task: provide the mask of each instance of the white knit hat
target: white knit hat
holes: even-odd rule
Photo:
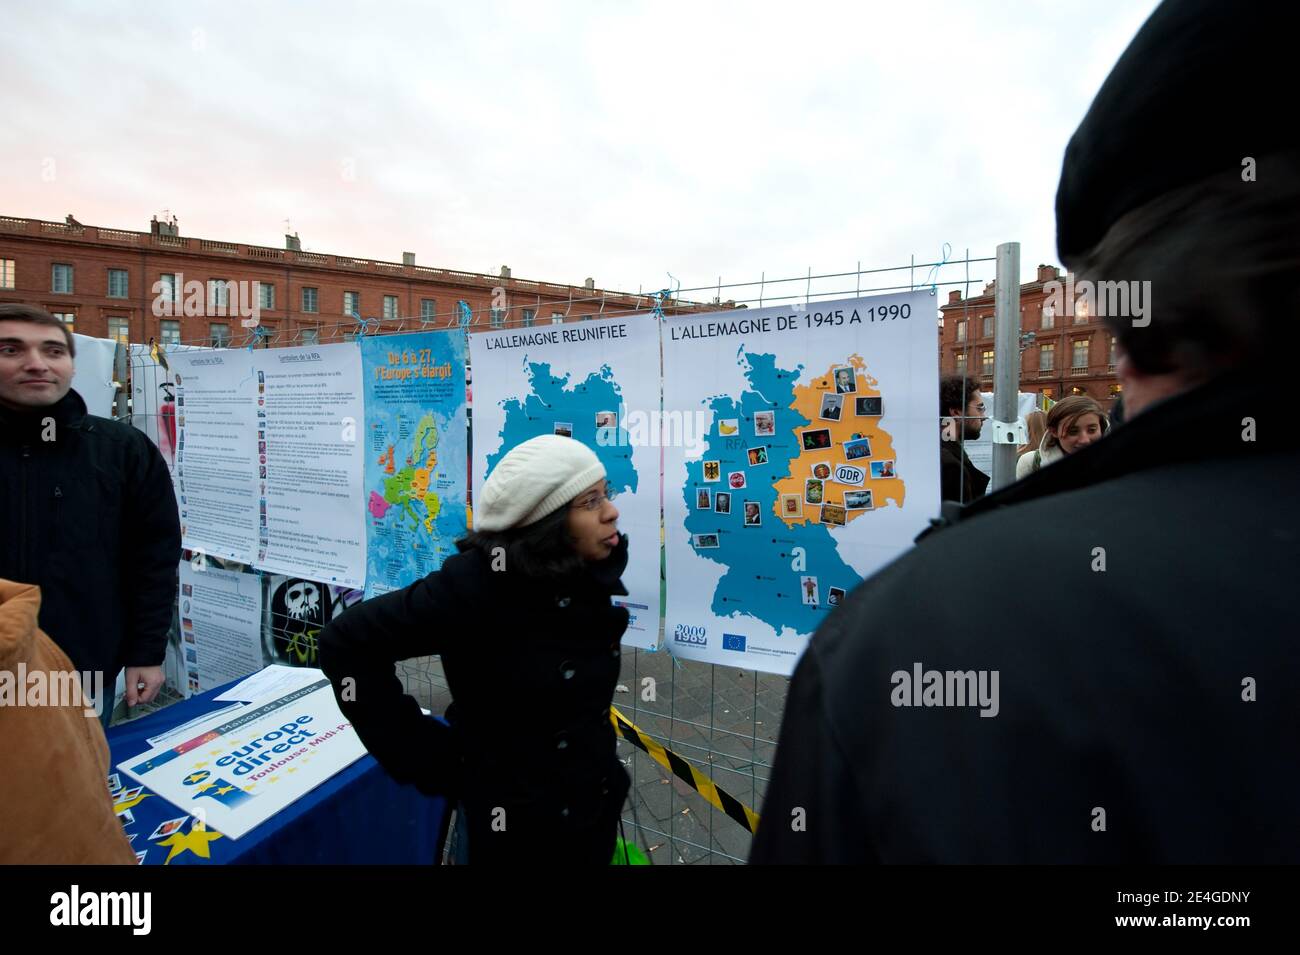
[[[493,532],[532,524],[566,505],[584,490],[606,476],[605,467],[589,447],[575,439],[552,434],[544,434],[525,441],[510,450],[496,465],[481,488],[474,513],[474,530]]]

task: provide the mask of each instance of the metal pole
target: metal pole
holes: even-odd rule
[[[991,490],[996,490],[1015,481],[1016,447],[1021,442],[1017,427],[1020,362],[1019,336],[1020,332],[1020,245],[1017,241],[998,245],[996,259],[994,401],[992,428],[993,455],[992,460]]]

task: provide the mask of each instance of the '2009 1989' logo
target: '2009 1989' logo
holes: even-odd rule
[[[674,642],[702,647],[707,645],[706,628],[702,626],[679,625],[675,627]]]

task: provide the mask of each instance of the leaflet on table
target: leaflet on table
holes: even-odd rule
[[[350,723],[339,712],[329,681],[322,679],[276,698],[261,701],[231,714],[228,719],[170,747],[158,747],[118,764],[118,768],[154,793],[202,821],[202,839],[239,838],[356,761],[366,752]]]

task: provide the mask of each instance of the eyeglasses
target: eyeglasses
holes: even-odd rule
[[[578,509],[593,511],[597,509],[606,501],[613,501],[617,496],[618,492],[612,488],[607,486],[604,493],[598,493],[579,501],[575,502],[571,507]]]

